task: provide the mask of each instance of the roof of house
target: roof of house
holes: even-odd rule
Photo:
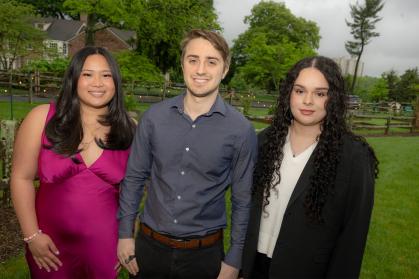
[[[37,23],[49,23],[50,25],[46,31],[48,39],[63,41],[68,41],[76,36],[83,31],[85,24],[81,21],[50,18],[42,18],[38,20],[37,19]],[[122,41],[127,42],[136,35],[134,31],[127,30],[123,30],[112,27],[107,28],[122,40]]]
[[[107,28],[121,39],[126,42],[127,42],[131,39],[136,36],[136,33],[134,31],[128,30],[124,30],[112,27]]]
[[[84,23],[80,21],[70,20],[56,19],[52,19],[50,22],[51,24],[47,30],[46,30],[48,38],[55,40],[63,41],[67,41],[73,37],[78,33],[79,33],[81,29],[84,25]]]

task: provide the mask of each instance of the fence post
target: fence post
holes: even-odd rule
[[[39,70],[35,70],[35,75],[34,80],[35,84],[34,88],[35,86],[35,95],[38,96],[39,96],[40,92],[40,75]]]
[[[390,126],[391,119],[391,115],[390,117],[389,115],[386,121],[386,126],[385,133],[383,134],[388,135]]]
[[[29,103],[32,104],[33,102],[33,75],[31,72],[29,75]]]
[[[353,114],[351,111],[349,114],[349,119],[348,123],[349,129],[351,132],[353,129]]]
[[[17,126],[17,121],[11,120],[2,120],[0,123],[0,136],[1,141],[0,142],[1,149],[0,155],[0,159],[2,162],[2,171],[3,175],[0,181],[1,188],[3,192],[2,202],[5,206],[10,204],[10,182],[11,170],[13,147],[15,133]]]

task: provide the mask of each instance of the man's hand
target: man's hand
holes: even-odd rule
[[[118,243],[117,252],[118,258],[122,266],[123,266],[128,270],[130,274],[135,275],[139,272],[139,268],[135,257],[135,242],[133,238],[129,238],[127,239],[119,239]]]
[[[239,270],[223,262],[222,261],[220,273],[217,278],[218,279],[236,279],[238,278]]]

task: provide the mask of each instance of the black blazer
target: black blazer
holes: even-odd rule
[[[281,228],[272,257],[269,275],[269,279],[284,278],[358,278],[359,274],[373,205],[374,191],[374,170],[368,150],[361,142],[354,141],[345,136],[341,151],[341,160],[338,166],[333,195],[329,195],[322,212],[325,224],[314,224],[308,221],[303,204],[306,193],[309,186],[309,179],[313,171],[313,154],[309,159],[295,187],[285,212]],[[257,250],[258,237],[262,210],[262,200],[254,197],[253,201],[243,254],[242,269],[244,278],[251,278],[251,272]],[[265,140],[265,133],[261,132],[259,136],[259,150]]]

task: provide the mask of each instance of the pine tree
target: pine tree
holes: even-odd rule
[[[348,41],[345,43],[345,47],[349,54],[354,57],[356,56],[357,58],[355,69],[352,82],[350,89],[350,92],[354,92],[354,89],[356,81],[358,68],[361,57],[365,46],[370,42],[372,38],[379,36],[379,33],[374,31],[375,29],[375,24],[382,19],[378,14],[384,6],[383,0],[365,0],[364,4],[357,3],[354,5],[350,4],[351,13],[352,21],[350,22],[346,19],[346,23],[351,29],[351,33],[354,39],[353,41]]]

